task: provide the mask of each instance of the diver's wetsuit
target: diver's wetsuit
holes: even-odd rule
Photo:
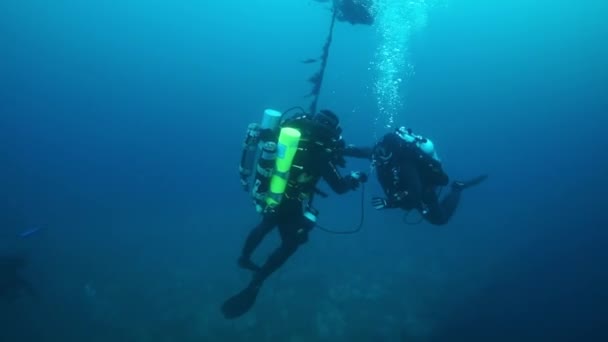
[[[250,286],[257,287],[286,261],[297,249],[299,245],[307,241],[309,231],[316,225],[304,216],[304,207],[306,202],[311,199],[316,190],[316,185],[321,178],[327,182],[334,192],[341,194],[358,187],[360,181],[349,175],[343,178],[338,170],[338,166],[344,166],[343,158],[345,154],[363,157],[367,157],[369,153],[364,150],[360,151],[352,146],[348,146],[348,153],[343,153],[345,149],[339,142],[332,142],[321,127],[317,127],[307,119],[300,119],[290,122],[287,126],[296,128],[302,132],[302,137],[290,171],[288,186],[281,204],[272,211],[264,213],[262,221],[250,233],[243,248],[240,260],[249,260],[255,249],[273,228],[278,227],[281,239],[281,245],[275,250],[261,267],[256,271]]]
[[[372,13],[373,1],[371,0],[334,0],[334,8],[336,11],[337,20],[347,22],[354,25],[358,24],[367,25],[372,25],[374,22],[374,17]]]
[[[448,222],[454,213],[460,199],[461,191],[459,187],[453,186],[449,194],[440,202],[437,193],[437,188],[448,184],[449,178],[442,168],[441,163],[423,152],[413,143],[407,142],[394,133],[388,133],[373,149],[384,149],[383,154],[390,157],[383,160],[375,159],[376,168],[378,179],[387,197],[387,208],[401,208],[405,210],[418,209],[427,221],[436,225],[442,225]]]
[[[345,165],[344,155],[367,155],[365,150],[359,151],[355,148],[345,146],[340,135],[339,119],[332,111],[323,110],[312,116],[302,114],[283,123],[282,127],[296,128],[301,134],[297,150],[288,177],[287,186],[280,202],[277,206],[268,206],[264,208],[262,222],[252,230],[247,239],[238,262],[241,267],[254,271],[253,277],[247,287],[229,298],[222,304],[221,310],[225,318],[234,319],[246,313],[254,304],[258,293],[264,281],[286,261],[308,238],[308,233],[314,226],[314,218],[306,214],[305,209],[314,214],[314,209],[310,208],[310,202],[315,193],[320,193],[316,188],[318,181],[323,178],[336,193],[340,194],[357,188],[360,182],[366,181],[366,176],[358,172],[342,178],[337,168]],[[279,228],[281,244],[268,258],[261,267],[256,266],[250,259],[253,252],[267,234],[275,227]],[[265,204],[258,201],[258,205]]]

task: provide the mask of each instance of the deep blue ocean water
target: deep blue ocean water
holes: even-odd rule
[[[366,188],[365,223],[360,234],[338,237],[314,230],[309,240],[285,266],[268,280],[251,312],[236,321],[226,321],[219,312],[220,303],[245,285],[249,275],[235,266],[244,237],[259,219],[238,181],[238,162],[247,123],[259,121],[264,109],[308,106],[309,78],[318,66],[299,63],[322,52],[331,15],[327,4],[309,0],[194,1],[149,1],[3,0],[0,9],[0,254],[27,255],[28,265],[20,274],[34,286],[38,296],[21,295],[14,300],[0,296],[0,341],[605,341],[608,337],[608,260],[605,210],[608,167],[606,160],[608,112],[608,1],[483,1],[479,0],[409,1],[403,19],[366,26],[337,22],[319,105],[340,114],[346,141],[366,146],[396,125],[406,125],[432,138],[452,179],[489,173],[488,182],[466,192],[456,215],[447,226],[405,225],[400,211],[374,212],[368,199],[382,193],[373,176]],[[358,225],[360,192],[318,201],[321,224],[339,229]],[[402,79],[392,99],[380,95],[388,76]],[[273,234],[254,257],[260,262],[279,240]],[[405,3],[398,0],[379,0],[386,14]],[[369,163],[352,159],[346,169],[369,171]],[[398,73],[388,75],[379,68],[391,58]],[[23,239],[18,234],[38,226],[41,230]],[[388,28],[396,31],[398,44],[386,36]],[[399,102],[392,112],[381,104]]]

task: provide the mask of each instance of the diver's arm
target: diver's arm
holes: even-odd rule
[[[395,208],[400,207],[399,196],[403,191],[401,188],[400,180],[398,179],[399,175],[395,175],[392,171],[387,173],[386,170],[378,173],[378,180],[386,196],[385,198],[379,197],[373,197],[371,202],[373,207],[378,210],[384,209]]]
[[[358,179],[352,175],[342,176],[333,162],[329,161],[327,165],[322,176],[324,180],[325,180],[333,191],[338,194],[342,194],[347,192],[351,190],[355,190],[359,184],[359,179]]]
[[[372,148],[370,147],[358,147],[354,145],[350,144],[344,148],[343,152],[343,156],[364,159],[371,159],[372,157]]]

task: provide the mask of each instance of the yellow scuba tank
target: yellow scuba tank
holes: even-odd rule
[[[283,197],[289,177],[289,172],[291,168],[293,160],[298,149],[299,142],[302,134],[297,129],[289,127],[285,127],[281,129],[278,141],[275,167],[270,184],[270,189],[266,197],[266,205],[272,208],[279,205]]]
[[[250,176],[255,173],[251,188],[251,193],[257,212],[261,213],[267,208],[274,208],[280,204],[287,186],[290,171],[294,157],[298,149],[301,133],[296,128],[284,127],[279,130],[282,113],[267,108],[261,124],[249,124],[244,144],[239,171],[243,188],[248,192],[250,188]]]

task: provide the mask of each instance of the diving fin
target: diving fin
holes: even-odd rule
[[[479,176],[468,181],[454,181],[452,184],[452,188],[455,190],[463,190],[477,185],[481,183],[487,179],[489,175],[485,174],[484,174]]]
[[[239,293],[230,298],[223,303],[221,310],[223,314],[226,319],[234,319],[239,317],[243,315],[249,311],[253,306],[257,297],[260,287],[258,286],[249,286],[243,290]]]

